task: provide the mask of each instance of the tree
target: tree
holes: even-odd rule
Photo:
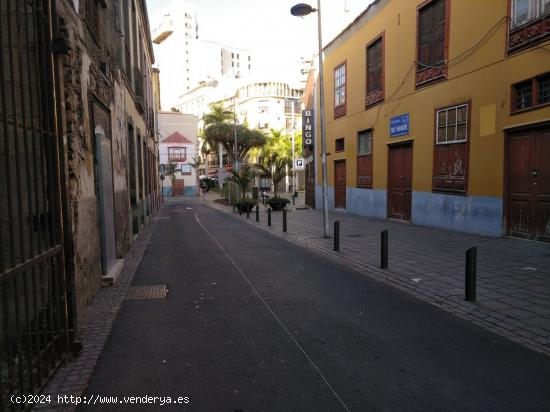
[[[205,128],[210,125],[218,123],[227,123],[233,120],[233,113],[227,111],[223,109],[222,105],[214,105],[209,113],[205,114],[202,119],[204,124]]]
[[[207,126],[204,131],[205,140],[209,142],[214,142],[222,145],[227,152],[229,157],[234,161],[242,161],[251,149],[256,147],[260,147],[265,144],[266,138],[260,131],[255,130],[251,130],[242,125],[232,125],[227,123],[219,122]],[[235,149],[235,128],[237,136],[237,145]]]
[[[241,190],[241,199],[244,200],[246,191],[251,181],[255,180],[255,172],[251,167],[247,166],[243,166],[238,172],[232,170],[229,180],[237,184]]]
[[[262,157],[263,161],[255,166],[263,173],[271,179],[273,184],[274,196],[277,196],[278,188],[279,183],[286,177],[287,173],[287,168],[290,163],[290,159],[286,157],[280,156],[276,153],[271,153],[270,155]]]
[[[260,170],[272,180],[274,187],[274,195],[277,196],[277,186],[288,174],[292,175],[294,172],[292,164],[292,136],[283,133],[283,130],[279,130],[271,129],[270,134],[265,145],[262,148],[259,154],[262,162],[256,166]],[[302,138],[301,133],[296,133],[294,138],[295,156],[298,157],[301,155],[301,150]]]

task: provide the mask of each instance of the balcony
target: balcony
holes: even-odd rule
[[[158,44],[162,43],[165,40],[173,33],[173,23],[172,19],[164,19],[158,26],[153,29],[153,43]]]
[[[136,106],[141,115],[145,113],[144,98],[144,80],[142,75],[138,67],[134,65],[134,94]]]

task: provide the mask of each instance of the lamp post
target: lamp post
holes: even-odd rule
[[[320,96],[320,117],[321,139],[322,165],[322,186],[323,208],[323,215],[324,237],[329,238],[328,201],[328,178],[326,152],[325,118],[324,97],[323,63],[322,58],[322,35],[321,12],[321,7],[320,0],[317,0],[317,9],[316,9],[305,3],[298,3],[290,9],[292,15],[301,17],[317,11],[318,17],[318,48],[319,70]]]
[[[233,111],[234,131],[234,140],[235,168],[237,173],[239,173],[239,162],[238,158],[237,139],[237,132],[236,111],[236,95],[235,95],[233,107]]]
[[[238,158],[237,139],[237,132],[236,111],[236,99],[235,97],[233,107],[233,111],[226,110],[222,112],[226,115],[230,115],[231,114],[233,115],[234,135],[234,153],[235,163],[233,167],[238,174],[239,170]]]
[[[295,103],[293,100],[291,103],[291,125],[292,123],[291,132],[292,157],[292,195],[294,200],[294,194],[297,192],[296,187],[296,180],[295,163],[296,165],[295,158]]]

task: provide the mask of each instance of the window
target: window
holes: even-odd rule
[[[510,0],[510,23],[508,43],[508,52],[519,50],[528,47],[546,40],[550,35],[550,0]]]
[[[383,36],[381,36],[367,46],[366,57],[367,61],[366,64],[367,70],[366,93],[366,102],[365,106],[366,108],[383,100],[384,96],[384,63]]]
[[[85,0],[85,20],[88,27],[92,33],[95,39],[97,40],[100,33],[100,0]]]
[[[366,130],[358,133],[357,144],[357,187],[362,188],[372,188],[373,177],[372,140],[372,130]]]
[[[346,114],[346,64],[344,63],[336,68],[334,71],[334,83],[335,111],[335,117],[339,117]]]
[[[511,27],[513,28],[518,27],[529,22],[537,19],[545,15],[550,14],[550,0],[512,0],[511,9]]]
[[[446,50],[447,38],[447,18],[446,14],[447,8],[446,0],[433,0],[418,10],[418,37],[417,64],[416,83],[417,87],[438,80],[443,80],[446,76],[446,62],[447,54]]]
[[[168,157],[169,161],[185,161],[186,159],[186,148],[182,147],[169,147],[168,150]]]
[[[459,105],[440,109],[435,111],[436,123],[436,134],[434,154],[434,163],[433,190],[436,192],[443,192],[453,194],[466,194],[467,188],[468,160],[468,152],[469,104]]]
[[[340,138],[335,140],[335,151],[338,152],[343,152],[345,148],[345,140],[344,138]]]
[[[467,140],[468,105],[462,105],[436,111],[437,112],[437,144],[442,144],[462,142]]]
[[[550,104],[550,72],[537,77],[512,85],[512,113],[534,108],[545,106]]]
[[[191,175],[192,169],[191,165],[189,164],[182,164],[181,167],[181,173],[185,175]]]

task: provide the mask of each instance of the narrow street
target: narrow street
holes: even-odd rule
[[[375,410],[545,411],[550,403],[550,358],[526,348],[302,248],[294,245],[196,201],[172,200],[165,204],[131,286],[167,285],[169,292],[166,298],[127,300],[123,303],[84,396],[152,396],[189,397],[189,404],[173,406],[174,410],[213,411],[300,411]],[[93,410],[159,410],[172,406],[126,404],[108,405],[95,404]]]

